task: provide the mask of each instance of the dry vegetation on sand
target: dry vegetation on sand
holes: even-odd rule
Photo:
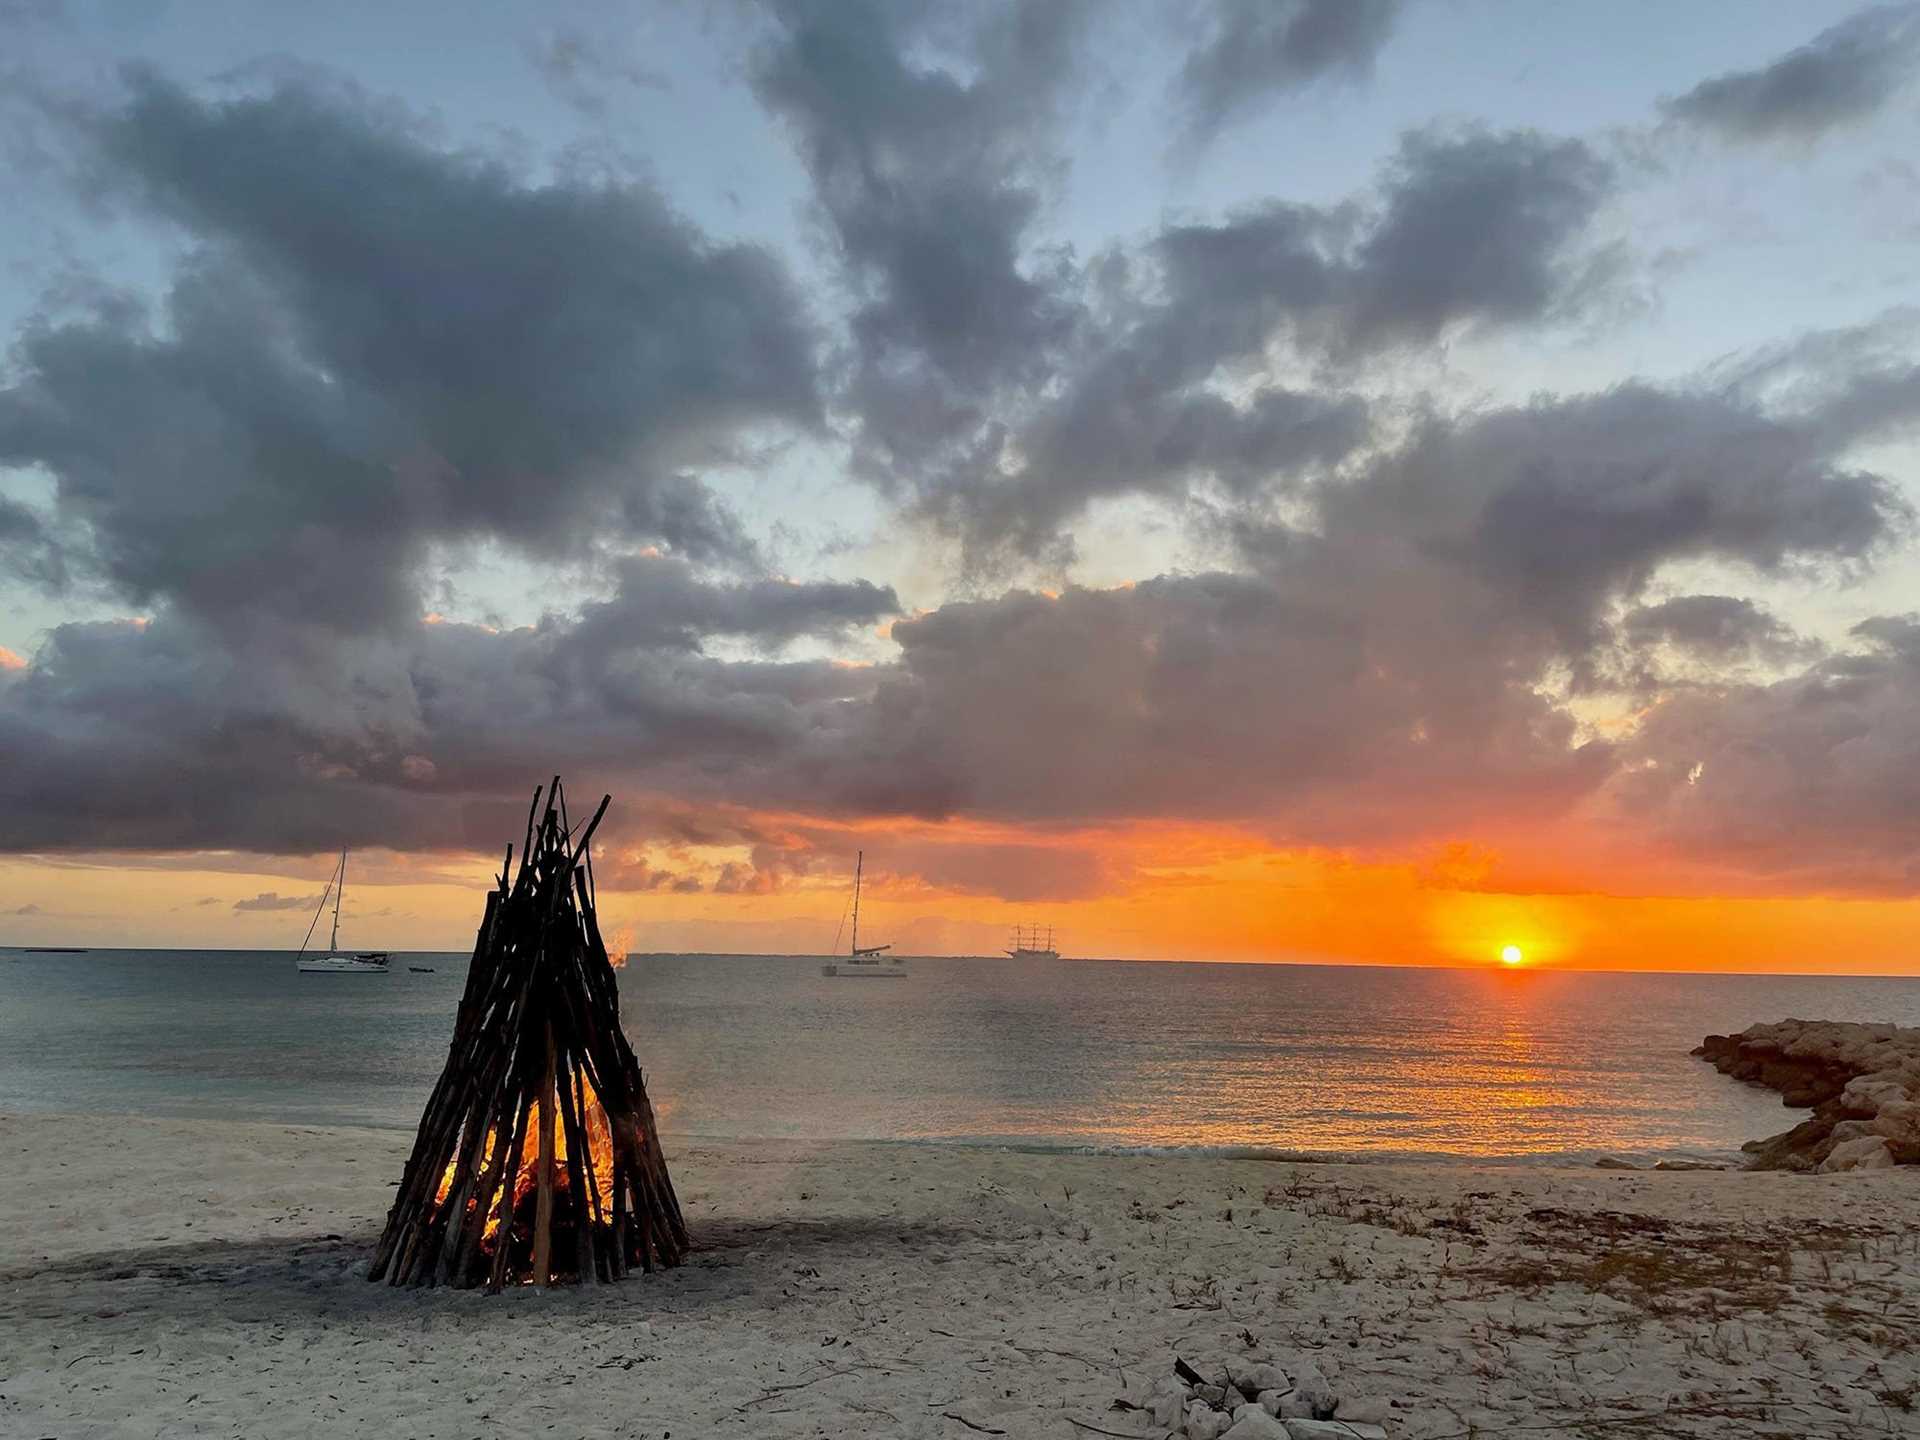
[[[1381,1413],[1389,1436],[1900,1436],[1920,1433],[1920,1173],[1907,1169],[1840,1176],[1579,1171],[1465,1166],[1315,1166],[1207,1159],[1043,1155],[912,1146],[668,1142],[696,1250],[681,1269],[597,1289],[456,1293],[370,1287],[362,1277],[409,1140],[397,1132],[37,1118],[0,1120],[0,1144],[21,1161],[0,1171],[0,1434],[32,1436],[652,1436],[1164,1436],[1177,1356],[1211,1383],[1235,1365],[1314,1371],[1343,1405]]]

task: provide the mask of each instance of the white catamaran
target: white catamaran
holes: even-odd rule
[[[303,973],[336,974],[386,974],[389,970],[389,952],[339,953],[338,938],[341,896],[343,891],[347,850],[343,848],[337,868],[330,880],[297,957],[297,970]],[[309,957],[305,955],[306,945],[321,914],[325,909],[330,894],[333,901],[332,934],[327,954]]]
[[[838,935],[835,942],[835,957],[822,966],[823,976],[846,978],[883,978],[901,977],[907,974],[899,957],[882,955],[892,948],[891,943],[862,947],[859,943],[859,912],[864,854],[857,851],[855,880],[852,901],[852,934],[849,953],[844,959],[837,956]]]

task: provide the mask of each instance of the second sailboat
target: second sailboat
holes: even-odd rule
[[[863,852],[857,852],[855,880],[852,901],[852,933],[849,954],[844,958],[838,957],[836,936],[835,957],[822,966],[822,974],[828,977],[851,978],[897,978],[906,975],[902,959],[893,956],[881,957],[892,948],[891,943],[862,947],[859,942],[859,918],[864,856]]]

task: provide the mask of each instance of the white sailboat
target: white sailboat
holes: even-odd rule
[[[828,977],[851,978],[899,978],[907,974],[900,956],[882,956],[892,948],[891,943],[862,947],[859,943],[859,914],[864,854],[857,851],[855,880],[852,902],[852,933],[849,954],[844,958],[837,957],[837,936],[835,946],[836,956],[822,966],[822,974]]]
[[[309,939],[321,913],[325,910],[329,894],[333,901],[332,932],[327,954],[307,957],[304,939],[297,959],[297,970],[302,973],[331,974],[389,974],[389,952],[340,953],[338,947],[338,937],[341,897],[343,892],[347,850],[343,848],[337,868],[322,896],[320,905],[307,933]]]

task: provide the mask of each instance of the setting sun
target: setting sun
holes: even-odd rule
[[[1507,944],[1501,952],[1501,959],[1503,964],[1510,966],[1517,966],[1521,964],[1524,958],[1523,953],[1517,945]]]

